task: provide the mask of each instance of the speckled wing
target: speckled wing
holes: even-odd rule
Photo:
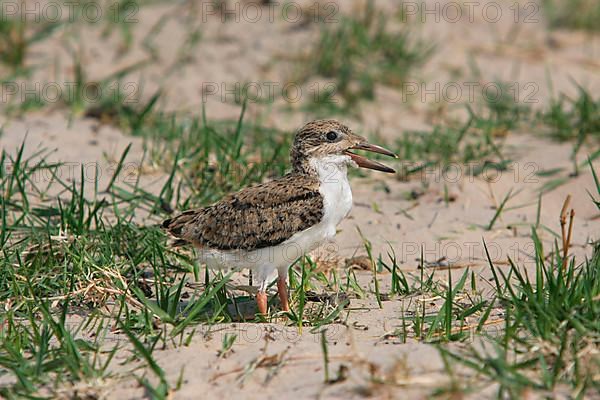
[[[293,234],[304,230],[320,222],[323,216],[323,199],[319,191],[319,183],[317,179],[309,176],[291,174],[273,181],[246,188],[236,193],[231,194],[209,207],[184,212],[178,216],[163,222],[163,228],[178,239],[178,244],[190,243],[202,248],[208,248],[220,250],[231,250],[238,249],[248,251],[277,245],[290,238]]]

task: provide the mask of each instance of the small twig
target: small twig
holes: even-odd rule
[[[512,188],[511,188],[502,201],[499,206],[498,206],[494,215],[487,227],[488,231],[492,230],[493,227],[496,221],[500,216],[505,206],[509,200],[512,196]]]
[[[571,242],[573,226],[575,212],[572,208],[569,213],[568,210],[571,198],[571,195],[567,195],[567,196],[563,205],[560,216],[561,234],[563,249],[563,260],[562,267],[563,272],[567,263],[569,247]],[[567,212],[569,215],[569,220],[568,231],[567,229]]]
[[[561,234],[563,250],[564,251],[566,243],[566,231],[565,231],[567,215],[567,211],[570,201],[571,196],[569,195],[568,194],[563,205],[559,218],[561,229]]]
[[[327,329],[323,329],[321,332],[321,346],[323,355],[324,371],[324,380],[325,384],[330,382],[329,371],[329,356],[328,352],[327,339],[326,335]]]
[[[566,245],[563,251],[564,251],[563,257],[565,261],[563,264],[563,268],[565,266],[568,254],[568,249],[570,248],[571,238],[572,238],[573,224],[575,213],[574,209],[571,209],[569,220],[568,237],[567,235]]]
[[[436,221],[438,214],[437,210],[434,214],[433,218],[432,219],[427,226],[429,228],[431,228],[435,221]]]

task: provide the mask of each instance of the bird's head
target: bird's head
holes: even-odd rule
[[[335,120],[316,120],[306,124],[296,133],[291,154],[291,161],[294,169],[298,171],[309,171],[312,160],[335,160],[334,162],[342,163],[394,174],[394,170],[378,162],[352,152],[351,150],[364,150],[382,154],[393,157],[397,157],[394,153],[382,147],[368,143],[365,138],[353,133],[348,127]]]

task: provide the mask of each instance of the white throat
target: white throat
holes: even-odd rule
[[[320,183],[319,191],[323,197],[324,207],[324,215],[321,223],[327,227],[327,236],[332,237],[335,235],[336,227],[348,214],[352,207],[352,194],[347,175],[347,166],[351,161],[350,157],[345,155],[332,155],[319,158],[314,158],[309,161],[310,165],[317,171]]]

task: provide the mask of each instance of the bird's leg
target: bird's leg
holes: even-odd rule
[[[256,295],[256,300],[259,312],[261,314],[266,316],[267,314],[267,296],[266,291],[260,290],[259,290]]]
[[[268,285],[267,275],[265,275],[264,270],[258,270],[258,276],[259,286],[258,291],[256,295],[256,300],[258,308],[259,313],[264,316],[267,316],[268,297],[266,292]]]
[[[286,276],[280,274],[278,277],[277,283],[278,291],[278,295],[280,300],[281,306],[282,311],[286,312],[290,312],[289,306],[287,288],[286,280]]]

